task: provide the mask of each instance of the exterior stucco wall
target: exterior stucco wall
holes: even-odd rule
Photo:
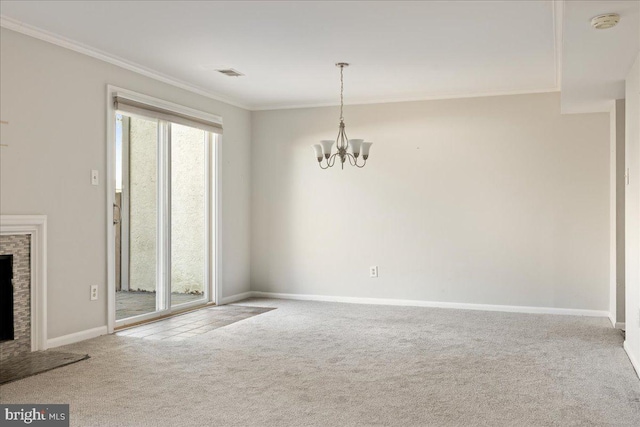
[[[204,131],[177,125],[172,125],[171,136],[172,143],[171,158],[171,280],[172,292],[189,293],[200,293],[204,291],[205,221],[205,158]],[[156,291],[157,225],[157,122],[131,117],[130,122],[130,166],[129,170],[130,188],[130,290]]]
[[[129,212],[130,230],[129,247],[130,267],[129,286],[130,290],[156,291],[157,226],[157,122],[131,117],[130,122],[130,133],[129,138],[130,150],[129,154],[130,170],[129,176],[130,184],[130,207]]]
[[[204,292],[205,234],[205,153],[204,131],[177,125],[172,125],[172,154],[171,169],[172,173],[171,184],[172,189],[171,232],[172,242],[171,255],[172,259],[171,268],[171,284],[173,292]]]

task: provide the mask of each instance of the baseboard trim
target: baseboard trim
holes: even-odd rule
[[[640,364],[635,358],[635,357],[630,350],[626,340],[625,340],[623,344],[623,347],[635,371],[637,376],[640,378]]]
[[[75,343],[100,336],[108,334],[108,330],[107,325],[74,333],[50,339],[47,340],[47,348],[53,348]]]
[[[248,291],[250,292],[246,292],[233,295],[221,298],[220,305],[223,305],[232,303],[245,299],[249,298],[253,296],[253,292]]]
[[[348,297],[304,294],[278,293],[258,291],[249,291],[222,298],[220,305],[228,304],[254,297],[309,301],[317,301],[377,305],[405,306],[458,309],[536,314],[548,314],[582,316],[599,317],[606,317],[613,321],[609,313],[605,311],[561,308],[476,304],[415,300]],[[108,326],[102,326],[54,338],[48,339],[46,348],[54,348],[75,343],[108,334]],[[624,348],[636,372],[640,377],[640,366],[628,349],[627,343],[625,340]],[[613,324],[618,329],[625,330],[625,323],[617,322]]]
[[[609,313],[608,317],[612,325],[615,329],[624,330],[622,331],[626,330],[625,327],[625,322],[616,322],[616,321],[612,313]]]
[[[282,293],[277,293],[257,291],[251,291],[251,297],[257,297],[274,298],[296,300],[333,302],[363,304],[383,305],[406,306],[473,310],[506,312],[536,314],[548,314],[599,317],[610,318],[608,311],[562,308],[497,305],[462,303],[446,302],[415,300],[349,297]]]

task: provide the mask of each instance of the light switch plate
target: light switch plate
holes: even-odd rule
[[[91,170],[91,184],[95,186],[98,186],[99,184],[99,174],[98,170]]]

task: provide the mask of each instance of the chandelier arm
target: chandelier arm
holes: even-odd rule
[[[350,153],[346,153],[348,159],[350,164],[353,166],[357,166],[357,159]]]
[[[357,160],[355,166],[359,167],[357,168],[362,168],[366,165],[366,161],[365,159],[362,165],[358,165],[357,162]]]
[[[343,132],[345,143],[345,147],[343,148],[347,149],[349,148],[348,143],[348,137],[346,133],[346,131],[343,127]]]
[[[344,128],[343,128],[344,146],[345,149],[347,149],[349,148],[348,143],[348,137],[346,133],[346,129]]]
[[[327,161],[327,167],[333,167],[335,163],[335,158],[337,154],[338,153],[336,153],[331,156],[330,157]]]
[[[324,166],[323,168],[322,162],[323,161],[319,162],[318,163],[319,167],[322,169],[327,169],[329,168],[328,163],[327,161],[327,166]]]

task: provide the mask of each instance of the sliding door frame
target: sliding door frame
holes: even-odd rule
[[[170,286],[171,268],[171,245],[170,241],[171,225],[171,156],[171,122],[158,120],[158,139],[167,143],[159,144],[158,151],[159,182],[158,191],[158,207],[162,210],[158,222],[157,282],[165,292],[156,292],[156,307],[161,308],[151,313],[116,321],[115,258],[115,228],[113,224],[113,204],[115,200],[115,164],[116,112],[114,108],[113,97],[116,92],[138,97],[151,106],[156,102],[166,106],[166,102],[115,86],[107,85],[107,139],[106,144],[107,152],[106,190],[107,210],[106,214],[107,225],[107,326],[110,334],[118,327],[153,319],[165,315],[213,302],[220,303],[221,288],[220,284],[221,270],[221,237],[220,218],[221,214],[220,203],[221,198],[220,189],[220,155],[221,135],[205,132],[205,200],[205,276],[204,297],[197,301],[171,306],[171,290]],[[173,104],[178,112],[181,106]]]
[[[170,288],[171,268],[171,190],[170,186],[171,178],[171,124],[162,120],[158,120],[158,143],[157,150],[158,156],[157,187],[158,213],[157,222],[157,257],[156,264],[157,268],[156,293],[156,310],[152,317],[162,316],[170,313],[170,306],[171,292]],[[128,318],[120,321],[116,320],[116,325],[136,322],[127,322]]]
[[[129,169],[128,171],[129,160],[123,161],[122,168],[122,188],[120,210],[121,246],[121,260],[120,264],[121,272],[121,289],[129,291],[129,198],[130,194],[129,183]],[[122,144],[121,148],[123,156],[129,153],[129,117],[123,117],[122,124]]]

